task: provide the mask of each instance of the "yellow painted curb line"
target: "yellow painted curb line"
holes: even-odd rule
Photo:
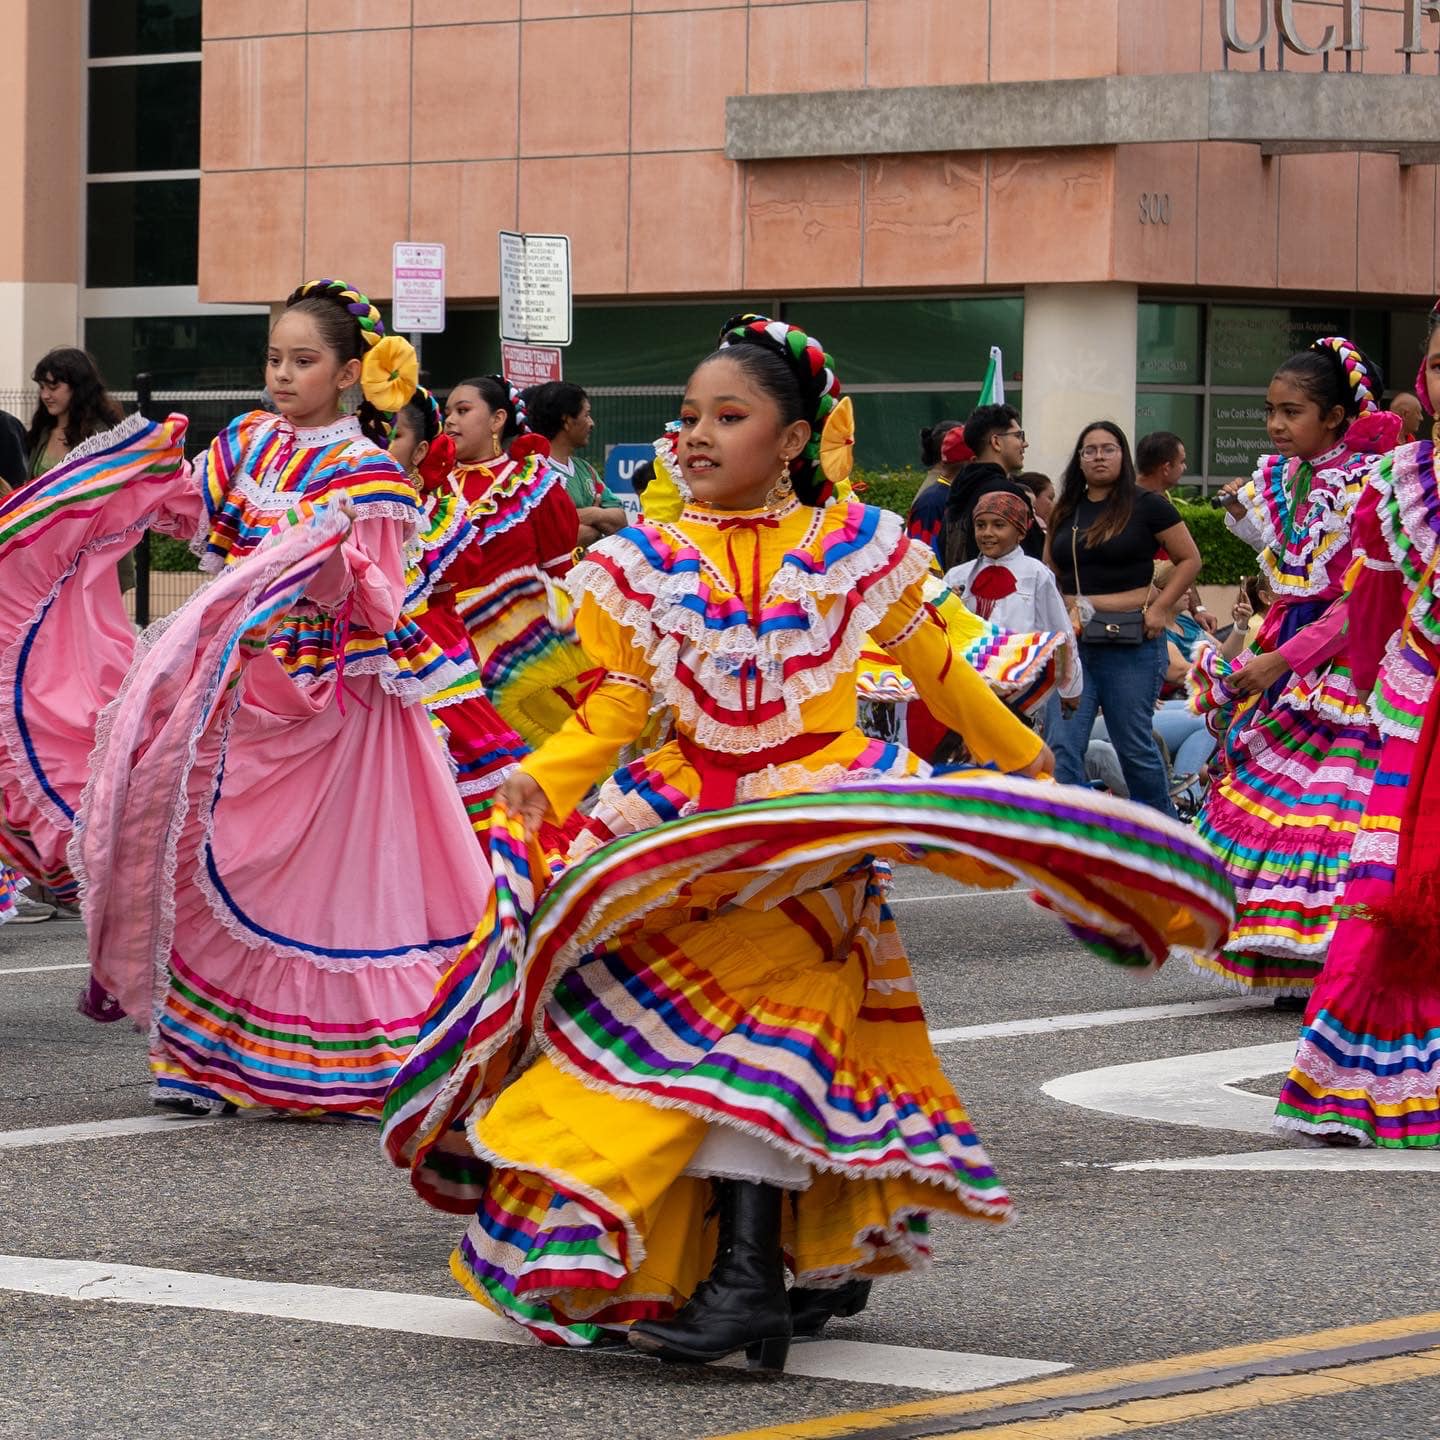
[[[949,1433],[941,1422],[917,1428],[914,1423],[974,1416],[979,1430],[985,1412],[1041,1401],[1077,1399],[1120,1387],[1202,1377],[1204,1373],[1255,1363],[1440,1333],[1439,1311],[1095,1371],[1075,1373],[878,1409],[786,1423],[722,1436],[713,1440],[857,1440],[868,1435],[898,1434],[905,1429],[940,1440]],[[1054,1420],[1029,1420],[1017,1425],[997,1424],[983,1431],[990,1437],[1079,1440],[1083,1437],[1115,1434],[1138,1424],[1152,1405],[1189,1406],[1165,1421],[1212,1412],[1192,1407],[1204,1400],[1218,1413],[1231,1408],[1222,1398],[1244,1392],[1257,1396],[1242,1409],[1303,1398],[1343,1387],[1390,1384],[1440,1374],[1440,1351],[1428,1337],[1412,1356],[1392,1356],[1318,1368],[1309,1373],[1217,1382],[1217,1388],[1184,1395],[1131,1401]],[[1121,1411],[1133,1417],[1110,1428],[1085,1428]],[[1075,1429],[1036,1429],[1074,1423]]]

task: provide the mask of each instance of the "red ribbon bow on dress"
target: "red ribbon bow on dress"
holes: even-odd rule
[[[747,607],[752,633],[758,638],[763,600],[761,589],[761,548],[759,534],[755,532],[751,571],[752,595],[746,599],[733,546],[734,532],[741,530],[756,532],[764,528],[779,529],[780,520],[774,516],[766,514],[757,516],[736,516],[720,522],[718,528],[726,537],[726,556],[735,593]],[[748,709],[747,686],[753,682],[755,696],[758,702],[760,683],[758,666],[754,658],[747,658],[742,664],[737,678],[740,692],[740,709]]]

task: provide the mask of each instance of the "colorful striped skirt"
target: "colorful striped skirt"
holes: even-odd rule
[[[577,641],[569,616],[569,598],[537,568],[508,572],[480,588],[456,593],[456,605],[475,646],[487,695],[506,723],[531,747],[539,747],[569,719],[577,705],[574,698],[589,664]]]
[[[803,1284],[904,1271],[926,1263],[934,1213],[1004,1222],[1012,1204],[933,1050],[913,977],[885,897],[892,863],[913,863],[986,888],[1025,883],[1106,959],[1145,969],[1178,944],[1201,946],[1222,936],[1230,918],[1228,886],[1201,845],[1172,821],[1103,796],[969,771],[943,780],[900,780],[785,796],[683,818],[613,841],[564,870],[529,916],[541,857],[527,855],[498,820],[491,840],[497,892],[485,924],[440,984],[415,1049],[386,1097],[385,1148],[429,1204],[469,1218],[451,1269],[470,1294],[551,1344],[584,1345],[638,1318],[671,1315],[710,1268],[715,1241],[702,1149],[715,1130],[753,1144],[805,1178],[792,1188],[781,1235],[790,1266]],[[735,1179],[769,1175],[740,1161]]]
[[[1197,972],[1235,989],[1307,995],[1322,969],[1334,930],[1335,912],[1346,883],[1352,846],[1360,829],[1379,762],[1382,739],[1363,708],[1348,706],[1348,724],[1325,705],[1293,705],[1293,689],[1273,703],[1265,701],[1234,727],[1226,749],[1230,765],[1210,789],[1196,827],[1230,876],[1236,894],[1236,923],[1223,948],[1189,957]],[[1229,670],[1211,649],[1197,664],[1215,692],[1223,693]]]
[[[1275,1121],[1279,1127],[1316,1135],[1342,1135],[1385,1148],[1440,1146],[1440,957],[1433,948],[1395,942],[1373,918],[1393,894],[1401,821],[1414,772],[1415,740],[1399,734],[1387,736],[1369,805],[1352,854],[1351,877],[1326,964],[1310,1002],[1292,1068],[1282,1088]]]

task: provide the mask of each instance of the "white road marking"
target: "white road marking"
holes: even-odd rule
[[[1268,998],[1238,997],[1226,999],[1184,1002],[1155,1006],[1144,1006],[1025,1019],[930,1031],[930,1040],[936,1045],[976,1040],[1056,1033],[1063,1031],[1178,1018],[1198,1015],[1267,1007],[1272,1003]]]
[[[1430,1150],[1307,1146],[1287,1149],[1173,1159],[1120,1163],[1107,1167],[1119,1171],[1255,1171],[1264,1172],[1363,1171],[1440,1171],[1440,1153]]]
[[[1289,1071],[1296,1042],[1284,1042],[1114,1066],[1057,1077],[1041,1088],[1053,1098],[1106,1113],[1150,1121],[1276,1137],[1274,1097],[1234,1088],[1232,1082]],[[1104,1167],[1117,1171],[1252,1171],[1277,1173],[1361,1171],[1440,1171],[1440,1152],[1329,1147],[1296,1143],[1293,1147],[1219,1155],[1113,1163]]]
[[[843,1340],[837,1339],[797,1342],[790,1351],[785,1374],[951,1393],[969,1391],[1067,1370],[1068,1364],[1030,1359]],[[725,1363],[738,1368],[745,1364],[742,1356]]]
[[[1152,1121],[1273,1136],[1274,1098],[1232,1088],[1231,1082],[1289,1070],[1296,1042],[1289,1041],[1174,1057],[1100,1068],[1059,1077],[1042,1085],[1044,1093],[1065,1102],[1110,1114]]]
[[[84,1140],[105,1139],[114,1137],[165,1132],[178,1133],[218,1123],[218,1117],[147,1116],[37,1128],[0,1131],[0,1150],[26,1148]]]
[[[0,1289],[87,1303],[137,1304],[254,1315],[501,1344],[532,1346],[537,1344],[526,1332],[469,1299],[407,1293],[251,1280],[157,1268],[0,1254]],[[956,1393],[1064,1370],[1070,1366],[1056,1362],[829,1339],[795,1344],[787,1368],[788,1374]],[[743,1356],[727,1363],[744,1366]],[[597,1355],[626,1353],[601,1351]]]
[[[4,969],[0,969],[0,976],[9,975],[22,975],[77,970],[89,970],[89,963],[72,963]]]

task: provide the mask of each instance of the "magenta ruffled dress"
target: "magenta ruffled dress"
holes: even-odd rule
[[[155,523],[174,533],[191,532],[212,582],[142,639],[119,696],[103,715],[70,861],[81,883],[93,976],[148,1033],[157,1099],[375,1116],[390,1078],[410,1048],[440,971],[461,948],[485,911],[491,879],[422,701],[447,683],[449,662],[403,613],[405,550],[420,520],[416,496],[398,466],[363,437],[352,417],[319,431],[297,431],[280,417],[257,412],[234,421],[193,468],[175,465]],[[133,437],[143,444],[158,430],[183,435],[184,420],[174,417]]]

